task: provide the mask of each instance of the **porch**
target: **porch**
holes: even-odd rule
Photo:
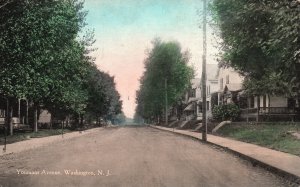
[[[278,107],[277,107],[262,107],[258,108],[253,108],[241,109],[241,114],[240,116],[242,120],[251,121],[275,121],[273,120],[280,121],[294,121],[299,120],[300,115],[300,111],[299,108]]]

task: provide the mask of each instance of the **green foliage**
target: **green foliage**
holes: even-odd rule
[[[227,125],[220,129],[219,128],[218,134],[228,137],[236,139],[242,141],[252,143],[263,146],[281,151],[286,152],[300,156],[300,141],[288,133],[289,131],[300,132],[300,127],[296,124],[277,123],[273,124],[258,124],[253,125],[247,124],[240,125],[236,124]]]
[[[239,117],[240,113],[240,110],[238,106],[234,104],[225,104],[223,105],[215,106],[213,109],[212,114],[214,119],[219,121],[230,120],[235,120]]]
[[[173,105],[182,95],[184,91],[188,88],[190,80],[193,76],[193,72],[192,68],[188,67],[187,64],[189,57],[188,52],[182,53],[180,45],[176,42],[162,42],[159,40],[154,40],[152,50],[148,53],[148,57],[145,61],[145,68],[146,70],[140,81],[141,85],[139,90],[137,93],[136,103],[137,103],[136,113],[141,117],[150,119],[161,115],[165,104],[165,96],[166,90],[168,97],[168,106]],[[167,87],[165,87],[165,81],[167,81]]]
[[[223,52],[221,58],[223,66],[230,66],[237,70],[245,76],[249,83],[244,86],[253,94],[263,94],[268,93],[272,94],[299,95],[300,85],[300,51],[300,40],[299,35],[300,23],[300,1],[291,0],[285,0],[281,1],[273,0],[252,1],[236,0],[214,0],[211,6],[213,17],[220,29],[220,37],[223,39],[221,44]],[[264,85],[264,88],[257,85]]]
[[[88,91],[88,102],[86,110],[89,114],[95,118],[103,117],[107,120],[114,120],[115,116],[121,113],[122,109],[122,101],[120,100],[120,96],[116,89],[115,83],[114,81],[114,77],[112,77],[108,74],[101,71],[96,68],[96,66],[90,66],[87,77],[86,87]]]
[[[113,121],[114,124],[122,125],[123,124],[126,122],[126,117],[124,113],[123,112],[119,114],[114,116]]]
[[[98,70],[93,63],[93,59],[89,56],[90,48],[94,41],[92,31],[85,34],[80,34],[85,24],[85,19],[86,13],[83,9],[83,2],[80,0],[66,0],[61,1],[53,0],[21,0],[19,1],[9,1],[0,4],[0,76],[2,83],[0,86],[0,92],[7,97],[21,98],[25,98],[36,106],[40,105],[44,108],[48,109],[55,116],[68,116],[66,115],[82,116],[88,112],[95,114],[99,117],[111,118],[121,112],[122,106],[119,93],[115,89],[114,78]]]

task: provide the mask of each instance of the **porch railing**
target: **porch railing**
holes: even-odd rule
[[[241,109],[241,114],[251,114],[268,115],[293,115],[299,113],[299,109],[295,108],[290,109],[292,108],[282,107],[269,107],[263,108],[259,108],[259,112],[257,108]]]

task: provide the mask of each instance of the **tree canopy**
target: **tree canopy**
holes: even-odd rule
[[[79,0],[28,0],[12,1],[8,0],[0,4],[0,76],[2,83],[0,86],[0,93],[8,97],[21,98],[26,99],[35,106],[41,106],[47,109],[53,113],[63,113],[68,114],[83,115],[90,111],[92,116],[111,118],[121,112],[121,103],[119,94],[115,88],[114,78],[109,75],[98,70],[94,64],[93,58],[89,56],[90,49],[89,48],[93,43],[93,33],[88,33],[80,37],[84,27],[86,25],[85,20],[86,12],[83,8],[83,2]]]
[[[140,88],[137,92],[136,103],[137,103],[136,114],[148,119],[159,116],[162,114],[165,103],[165,95],[167,90],[168,99],[168,106],[170,106],[177,102],[181,97],[184,91],[188,88],[190,80],[193,75],[193,70],[187,65],[189,58],[188,52],[182,52],[181,48],[179,43],[175,42],[163,42],[158,39],[153,41],[153,47],[145,61],[145,71],[140,81]],[[167,87],[164,86],[167,81]]]
[[[221,65],[226,66],[230,66],[237,70],[247,78],[244,84],[247,91],[256,94],[265,94],[263,93],[286,95],[292,96],[299,95],[300,85],[300,40],[299,36],[300,24],[300,2],[295,0],[264,0],[260,1],[250,0],[213,0],[211,5],[212,15],[220,30],[220,37],[222,38],[221,47],[223,51],[221,58]]]

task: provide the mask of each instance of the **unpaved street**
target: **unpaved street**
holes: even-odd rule
[[[62,142],[15,154],[7,155],[0,157],[0,187],[24,187],[28,186],[37,187],[47,186],[54,187],[76,186],[80,187],[85,186],[112,186],[145,187],[149,186],[154,187],[162,186],[167,187],[173,187],[226,186],[230,187],[237,186],[250,187],[266,186],[270,187],[275,186],[288,186],[288,183],[280,179],[276,176],[260,168],[251,166],[253,165],[224,151],[188,138],[146,127],[123,127],[121,128],[112,128],[100,129],[94,133],[71,139],[66,140]]]

